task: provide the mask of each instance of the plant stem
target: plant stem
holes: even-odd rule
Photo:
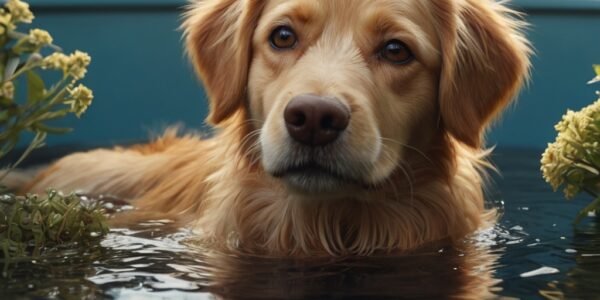
[[[589,212],[591,212],[595,210],[599,207],[600,207],[600,197],[597,197],[592,203],[587,206],[579,213],[574,222],[574,224],[577,224],[581,222],[581,220],[587,216]]]

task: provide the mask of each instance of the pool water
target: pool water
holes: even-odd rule
[[[591,216],[575,227],[571,222],[579,210],[587,204],[585,197],[569,202],[563,199],[561,193],[555,193],[542,181],[539,169],[540,150],[499,149],[492,158],[503,174],[494,177],[495,185],[489,192],[489,199],[504,213],[496,227],[478,233],[456,248],[432,248],[401,256],[390,256],[302,259],[281,259],[216,253],[189,242],[191,235],[186,229],[176,228],[167,220],[145,222],[129,228],[116,228],[97,245],[85,248],[72,246],[54,251],[43,258],[25,260],[4,266],[4,277],[0,279],[0,293],[2,299],[31,299],[50,298],[73,299],[168,299],[398,299],[488,298],[557,299],[591,299],[600,297],[600,220]]]

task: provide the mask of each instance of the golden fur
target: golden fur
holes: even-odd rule
[[[131,199],[143,211],[156,211],[189,217],[198,234],[207,241],[273,255],[368,254],[378,251],[410,250],[427,243],[444,240],[457,241],[484,225],[493,213],[485,210],[483,190],[486,164],[482,137],[488,125],[517,93],[528,73],[530,48],[521,31],[523,24],[505,5],[489,0],[327,0],[204,0],[191,3],[184,25],[187,49],[211,99],[209,121],[218,129],[214,138],[204,139],[192,135],[179,137],[173,131],[149,145],[75,154],[64,158],[40,174],[25,190],[39,191],[49,186],[98,194],[109,194]],[[307,154],[291,141],[285,129],[283,110],[293,97],[302,93],[336,97],[351,109],[352,117],[348,129],[336,142],[310,155],[354,180],[346,182],[273,176],[274,172],[304,158]],[[374,53],[389,39],[400,39],[412,49],[416,60],[404,65],[389,64]],[[298,45],[290,51],[274,51],[268,42],[271,31],[280,24],[292,27],[298,36]]]

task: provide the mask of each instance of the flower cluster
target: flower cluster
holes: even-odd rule
[[[42,47],[45,46],[52,44],[53,40],[52,36],[46,31],[45,30],[37,29],[31,29],[28,38],[30,43],[38,47]]]
[[[0,88],[0,97],[3,97],[7,99],[11,99],[11,101],[14,97],[15,87],[13,83],[14,82],[8,81],[6,82],[4,82]]]
[[[34,16],[29,7],[29,4],[18,0],[8,0],[5,6],[8,10],[12,16],[12,21],[15,23],[30,23],[34,20]]]
[[[62,53],[54,53],[43,60],[42,64],[42,68],[47,69],[62,70],[66,76],[70,76],[74,78],[74,80],[79,80],[84,78],[87,72],[87,68],[91,62],[91,57],[86,53],[79,51],[75,51],[74,53],[68,56]]]
[[[92,90],[80,84],[80,85],[72,89],[67,89],[72,99],[65,102],[65,104],[69,104],[71,107],[71,112],[75,113],[77,117],[80,117],[87,109],[91,104],[94,97]]]
[[[0,9],[0,34],[5,34],[9,31],[13,31],[16,27],[13,22],[12,20],[12,16],[3,9]]]
[[[570,200],[583,190],[597,197],[600,189],[600,100],[577,112],[569,110],[555,127],[558,133],[556,141],[550,144],[544,153],[541,160],[544,179],[556,190],[563,186],[565,195]],[[600,70],[597,68],[599,80],[600,78]]]
[[[70,54],[63,54],[61,49],[53,43],[53,39],[49,32],[42,29],[34,28],[25,33],[19,30],[22,23],[31,23],[34,18],[28,4],[21,0],[0,0],[0,76],[0,159],[16,148],[24,132],[29,132],[35,135],[23,155],[25,156],[34,149],[44,145],[44,141],[48,134],[69,132],[69,128],[56,128],[51,125],[54,120],[73,114],[79,117],[85,112],[93,99],[92,91],[79,83],[86,75],[91,59],[87,53],[76,51]],[[43,76],[43,71],[62,73],[57,81],[50,82],[44,79],[55,78]],[[0,182],[7,172],[3,171],[0,174]],[[23,160],[18,158],[17,164]],[[15,88],[18,82],[20,88]]]
[[[8,0],[5,5],[4,8],[0,8],[0,34],[4,34],[7,32],[15,30],[17,23],[31,23],[35,17],[29,8],[29,4],[26,3],[19,0]]]

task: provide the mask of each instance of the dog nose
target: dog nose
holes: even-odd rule
[[[344,130],[348,127],[350,119],[350,111],[342,102],[335,98],[312,95],[307,94],[294,97],[287,106],[284,112],[284,118],[286,123],[287,131],[293,139],[303,144],[311,146],[323,146],[335,141]]]

